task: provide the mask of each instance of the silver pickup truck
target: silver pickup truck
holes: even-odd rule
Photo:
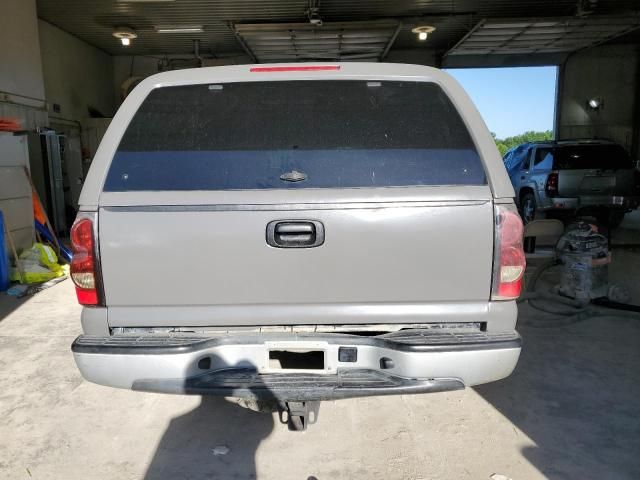
[[[82,312],[83,332],[71,346],[78,367],[87,380],[103,385],[144,391],[217,395],[296,402],[374,395],[418,393],[453,390],[505,378],[514,370],[522,343],[515,329],[518,297],[523,277],[522,224],[514,205],[514,192],[491,135],[463,89],[447,74],[429,67],[372,63],[232,66],[167,72],[147,78],[128,96],[114,118],[96,154],[80,198],[81,210],[71,232],[74,254],[71,270]]]

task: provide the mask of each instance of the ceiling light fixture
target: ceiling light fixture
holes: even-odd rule
[[[307,13],[308,17],[310,23],[316,26],[322,26],[322,20],[320,16],[319,9],[319,8],[315,7],[317,8],[310,8]]]
[[[592,98],[587,101],[587,106],[591,109],[596,111],[604,107],[604,102],[602,98],[596,97]]]
[[[420,26],[413,28],[411,31],[416,34],[417,34],[419,41],[423,41],[427,40],[429,34],[435,31],[436,29],[435,27],[431,26]]]
[[[131,40],[137,38],[137,35],[135,31],[129,27],[120,26],[122,27],[116,27],[112,34],[112,35],[120,40],[123,46],[128,46],[131,44]]]
[[[192,25],[188,26],[158,26],[154,27],[157,33],[196,33],[203,32],[203,27],[198,25]]]
[[[322,26],[322,20],[320,14],[320,0],[309,0],[309,6],[306,14],[310,24],[318,27]]]

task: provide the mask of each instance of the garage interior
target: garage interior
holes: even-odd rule
[[[515,374],[499,382],[455,392],[426,395],[378,397],[324,402],[318,422],[301,436],[292,436],[276,416],[250,411],[221,398],[172,396],[111,389],[83,381],[68,348],[80,331],[80,312],[69,280],[45,290],[19,299],[0,293],[0,361],[4,374],[0,380],[0,478],[17,478],[293,478],[300,479],[379,478],[539,479],[640,478],[640,418],[636,412],[640,393],[640,314],[622,310],[594,309],[563,317],[520,302],[518,328],[525,344]],[[76,213],[81,186],[100,141],[122,100],[141,80],[155,73],[177,69],[265,63],[360,61],[421,64],[445,69],[558,66],[554,127],[555,139],[610,139],[626,148],[637,167],[640,161],[640,6],[636,0],[401,0],[292,0],[239,1],[223,0],[3,0],[0,18],[0,118],[15,121],[17,131],[0,131],[0,204],[8,234],[18,250],[28,249],[35,239],[33,192],[39,197],[53,233],[63,240]],[[620,227],[607,232],[610,252],[609,284],[624,287],[626,304],[640,305],[640,211],[629,212]],[[558,272],[550,269],[538,279],[543,285],[556,283]],[[529,279],[545,259],[530,255]],[[526,115],[514,105],[504,115]],[[597,98],[598,108],[588,107]]]

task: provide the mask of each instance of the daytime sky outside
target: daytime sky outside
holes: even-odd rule
[[[499,68],[447,69],[446,71],[458,80],[470,96],[483,117],[490,131],[494,132],[498,138],[504,138],[520,134],[526,131],[544,131],[553,129],[557,66],[545,67]]]

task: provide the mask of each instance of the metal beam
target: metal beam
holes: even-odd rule
[[[234,36],[245,52],[249,56],[253,63],[259,63],[256,57],[253,53],[245,43],[244,41],[238,33],[235,28],[235,25],[230,22],[226,24],[230,29],[233,32]]]
[[[380,61],[383,61],[396,39],[400,32],[402,28],[402,23],[398,21],[398,25],[394,33],[390,39],[387,45],[382,53],[380,57]]]
[[[444,54],[443,58],[446,58],[450,53],[454,51],[470,37],[480,28],[485,24],[486,20],[487,19],[482,19],[465,35],[451,48]]]

